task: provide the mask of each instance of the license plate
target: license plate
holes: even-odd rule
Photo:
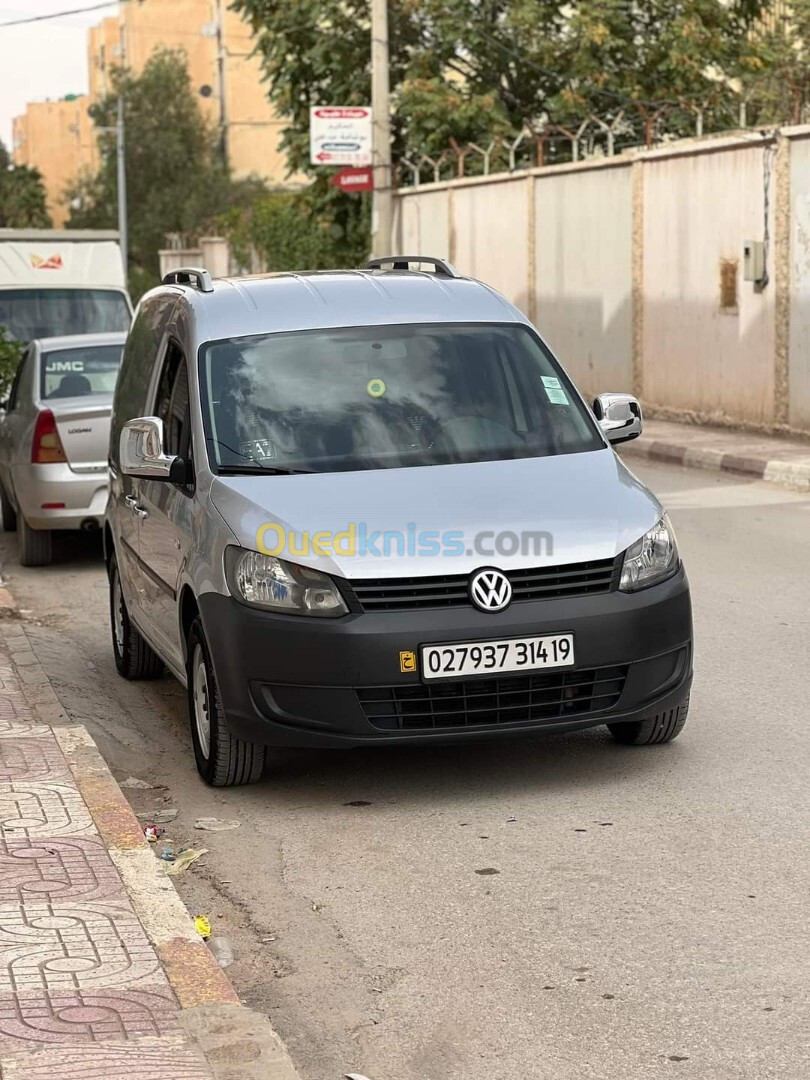
[[[533,670],[574,665],[574,651],[573,634],[557,635],[498,641],[475,642],[456,645],[423,645],[421,652],[421,671],[424,679],[456,678],[473,675]]]

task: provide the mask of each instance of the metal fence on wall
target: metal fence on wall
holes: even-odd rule
[[[669,143],[687,136],[701,137],[709,133],[723,134],[748,127],[747,104],[742,96],[737,102],[711,101],[699,103],[684,101],[652,104],[638,103],[601,115],[592,112],[566,124],[546,122],[496,136],[483,143],[460,143],[453,139],[441,150],[411,149],[395,165],[398,186],[417,186],[422,183],[519,170],[614,156],[626,150]]]

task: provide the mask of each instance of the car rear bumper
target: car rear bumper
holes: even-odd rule
[[[235,734],[250,741],[275,745],[328,747],[464,740],[547,730],[563,731],[643,718],[678,704],[689,691],[692,677],[692,621],[688,582],[682,567],[672,579],[635,594],[614,592],[598,596],[516,603],[500,614],[485,614],[470,607],[351,615],[336,620],[284,616],[253,610],[229,597],[211,593],[200,596],[200,610],[217,675],[220,697]],[[418,652],[423,644],[504,639],[567,632],[574,634],[576,664],[573,668],[425,683],[418,673],[400,671],[400,652]]]
[[[12,474],[14,493],[18,508],[29,526],[35,529],[78,529],[90,522],[95,522],[99,527],[103,524],[108,492],[108,474],[106,470],[83,473],[74,472],[67,464],[33,464],[13,467]]]

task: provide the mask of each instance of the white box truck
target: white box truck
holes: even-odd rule
[[[12,337],[24,342],[39,338],[128,330],[132,313],[131,303],[127,292],[117,232],[104,230],[0,229],[0,327],[5,327]]]

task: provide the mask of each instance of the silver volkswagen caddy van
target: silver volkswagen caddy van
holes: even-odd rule
[[[480,739],[605,725],[621,743],[668,743],[685,724],[692,676],[692,622],[688,584],[669,521],[657,500],[615,455],[612,445],[641,434],[641,411],[635,399],[623,394],[602,394],[591,410],[529,321],[491,287],[460,276],[443,260],[401,256],[371,262],[366,269],[212,281],[205,270],[176,270],[141,301],[128,339],[113,406],[110,454],[111,484],[105,534],[115,661],[126,679],[155,677],[167,668],[187,686],[192,740],[198,769],[207,783],[222,786],[259,780],[268,746],[345,747]]]

